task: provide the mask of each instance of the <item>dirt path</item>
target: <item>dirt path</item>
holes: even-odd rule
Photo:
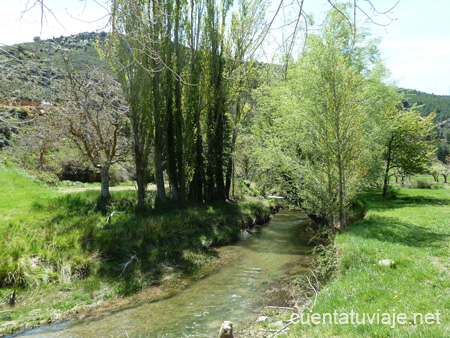
[[[76,187],[66,188],[62,190],[60,190],[60,192],[65,193],[75,193],[90,190],[100,191],[101,187],[100,186],[97,186],[93,187]],[[114,191],[133,190],[137,190],[137,186],[117,186],[115,187],[109,187],[110,191]],[[156,190],[156,185],[148,185],[146,190]]]

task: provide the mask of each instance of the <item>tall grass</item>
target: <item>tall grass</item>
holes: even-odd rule
[[[97,209],[99,192],[93,191],[70,194],[62,194],[29,177],[22,171],[0,166],[0,308],[10,294],[16,295],[16,299],[19,303],[32,294],[45,294],[53,299],[55,293],[65,299],[50,301],[46,305],[50,319],[55,309],[67,311],[80,303],[91,304],[96,296],[108,299],[138,291],[148,285],[157,282],[168,270],[184,276],[199,276],[216,254],[214,247],[238,239],[242,228],[268,218],[270,211],[264,203],[255,199],[239,204],[219,204],[177,209],[166,206],[161,210],[150,209],[145,212],[136,212],[135,191],[111,191],[112,197],[107,214]],[[36,308],[31,307],[19,316],[20,309],[14,310],[14,315],[8,311],[8,318],[27,320],[26,312]],[[90,290],[87,297],[71,297],[83,292],[86,288]],[[71,290],[68,294],[61,294],[60,289]],[[148,199],[149,203],[154,199],[150,191]],[[105,294],[101,295],[103,289],[107,290]]]

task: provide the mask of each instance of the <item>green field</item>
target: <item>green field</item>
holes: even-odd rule
[[[304,315],[304,322],[292,327],[288,337],[450,337],[450,189],[446,189],[403,189],[394,193],[386,200],[382,200],[378,190],[369,191],[361,197],[368,205],[369,210],[364,220],[357,221],[335,239],[338,261],[337,272],[325,287],[321,289],[311,313],[320,313],[320,325],[316,318],[315,323],[306,324],[308,316]],[[355,325],[351,325],[351,312],[359,314],[360,323],[364,314],[380,316],[380,324],[366,324],[356,325],[356,315],[353,316]],[[389,258],[395,262],[393,267],[381,266],[378,261]],[[322,314],[332,314],[336,311],[338,325],[334,319]],[[393,313],[400,316],[398,321],[394,321]],[[429,314],[427,325],[424,317]],[[438,325],[436,313],[440,313]]]

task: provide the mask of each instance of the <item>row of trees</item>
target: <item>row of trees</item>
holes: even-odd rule
[[[439,161],[438,160],[433,163],[432,164],[430,168],[430,173],[433,177],[436,182],[439,182],[439,176],[441,176],[442,175],[444,179],[444,183],[447,183],[447,179],[450,174],[450,156],[448,156],[446,160],[446,164]]]
[[[112,2],[111,24],[112,32],[98,43],[96,48],[104,62],[104,68],[77,69],[71,59],[70,52],[63,54],[68,92],[58,100],[64,103],[57,108],[49,107],[49,115],[40,117],[37,126],[37,138],[44,140],[38,144],[40,168],[44,168],[45,158],[55,141],[69,138],[91,164],[100,170],[102,183],[101,196],[103,202],[109,199],[109,170],[114,163],[129,160],[130,150],[134,157],[139,207],[144,209],[145,189],[151,177],[156,180],[158,201],[163,203],[169,198],[183,205],[188,201],[196,203],[229,198],[232,187],[234,167],[233,155],[239,126],[246,111],[246,104],[251,89],[256,86],[257,78],[263,68],[253,60],[256,47],[254,43],[263,26],[265,7],[260,0],[239,0],[234,5],[229,1],[220,2],[212,0],[166,1],[117,0]],[[166,190],[166,178],[169,182],[170,194]],[[50,129],[51,133],[40,133]]]
[[[130,108],[130,118],[134,144],[139,207],[144,207],[145,186],[152,171],[156,179],[158,200],[164,202],[167,198],[164,181],[164,171],[168,177],[173,200],[180,203],[219,200],[224,200],[230,196],[233,167],[233,151],[236,138],[235,131],[241,119],[243,101],[252,86],[253,75],[258,69],[257,64],[251,60],[253,38],[260,28],[264,13],[262,2],[251,0],[240,0],[233,10],[229,1],[198,0],[140,1],[114,1],[112,17],[113,30],[110,43],[103,50],[104,58],[115,70]]]

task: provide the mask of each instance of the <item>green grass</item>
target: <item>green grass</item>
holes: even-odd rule
[[[320,292],[312,312],[321,314],[328,313],[367,313],[404,313],[407,317],[407,324],[398,326],[368,324],[362,325],[344,325],[328,324],[291,326],[290,337],[450,337],[450,331],[450,231],[450,189],[403,189],[391,195],[389,199],[384,200],[380,198],[380,191],[370,191],[361,198],[368,203],[369,210],[364,220],[357,221],[335,239],[338,250],[338,268],[334,277]],[[412,324],[414,313],[437,313],[441,313],[440,325]],[[379,266],[380,259],[391,259],[396,263],[394,268]]]
[[[133,294],[152,284],[160,282],[167,274],[171,274],[170,287],[175,287],[182,280],[199,278],[210,272],[217,260],[216,246],[225,244],[238,239],[242,229],[254,219],[265,220],[270,213],[267,202],[255,200],[238,204],[217,204],[186,208],[174,208],[170,206],[136,213],[136,191],[111,191],[112,198],[108,212],[104,213],[97,209],[99,191],[86,191],[81,193],[63,194],[33,179],[24,171],[0,166],[0,321],[8,322],[0,327],[0,335],[19,329],[65,317],[78,309],[94,306],[117,297]],[[11,309],[6,303],[12,292],[16,293],[17,306]],[[149,192],[148,203],[152,203],[155,192]],[[107,218],[114,211],[116,212],[107,223]]]

